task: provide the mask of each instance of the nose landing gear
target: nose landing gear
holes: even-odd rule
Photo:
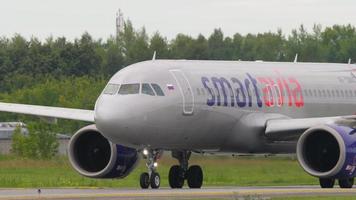
[[[144,156],[147,159],[146,164],[146,165],[148,169],[148,173],[146,172],[142,173],[140,177],[140,185],[142,189],[146,189],[149,188],[150,185],[152,189],[158,189],[160,186],[160,177],[159,173],[156,172],[157,165],[157,161],[160,156],[161,156],[162,152],[160,151],[146,150],[146,148],[143,152]]]
[[[201,167],[197,165],[195,165],[188,167],[188,163],[191,153],[192,152],[184,151],[173,151],[171,156],[179,160],[179,165],[175,165],[170,168],[169,175],[169,184],[171,188],[182,188],[184,184],[184,182],[186,179],[189,187],[190,188],[201,188],[203,181],[203,173]]]

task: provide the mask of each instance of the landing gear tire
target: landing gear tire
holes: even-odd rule
[[[335,183],[335,179],[325,178],[319,178],[319,181],[321,188],[333,188]]]
[[[158,173],[154,172],[152,172],[150,179],[150,184],[152,189],[158,189],[160,186],[160,175]]]
[[[203,173],[201,167],[197,165],[190,166],[187,172],[187,178],[188,186],[191,188],[201,188],[203,181]]]
[[[150,183],[150,178],[148,173],[142,173],[140,176],[140,185],[142,189],[147,189],[149,187]]]
[[[340,188],[352,188],[354,183],[354,178],[350,178],[348,179],[340,179],[338,180]]]
[[[184,173],[181,167],[177,165],[175,165],[171,167],[169,171],[169,184],[171,188],[182,188],[184,184],[184,175],[182,178],[182,176]]]

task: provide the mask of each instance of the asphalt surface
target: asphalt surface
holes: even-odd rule
[[[317,186],[287,186],[283,187],[208,187],[200,189],[172,189],[166,188],[141,190],[143,189],[108,189],[88,188],[82,189],[62,188],[58,188],[36,189],[0,189],[0,200],[7,199],[78,199],[157,199],[212,199],[216,198],[231,199],[244,199],[244,197],[248,197],[250,199],[268,199],[272,197],[299,196],[356,196],[356,188],[350,189],[342,189],[338,188],[328,189],[322,189]]]

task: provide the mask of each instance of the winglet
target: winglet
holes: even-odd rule
[[[152,61],[155,61],[156,57],[156,51],[154,51],[152,59]]]
[[[296,54],[294,59],[294,63],[297,63],[298,58],[298,54]]]

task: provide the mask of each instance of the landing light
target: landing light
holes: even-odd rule
[[[158,163],[156,162],[154,162],[154,167],[157,167],[158,165]]]
[[[146,157],[148,155],[148,151],[149,150],[145,149],[144,148],[143,153]]]

